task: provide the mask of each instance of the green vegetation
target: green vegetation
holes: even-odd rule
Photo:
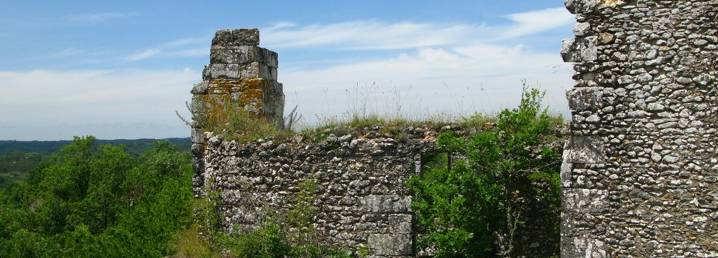
[[[17,182],[24,180],[29,176],[29,172],[36,168],[43,160],[47,159],[49,155],[67,145],[72,143],[72,141],[0,141],[0,189],[5,188]],[[129,153],[135,154],[139,154],[151,148],[157,140],[143,139],[135,140],[94,140],[95,145],[103,145],[107,144],[114,145],[122,145],[124,150]],[[163,140],[172,144],[177,150],[184,151],[188,151],[190,147],[191,143],[189,138],[171,138]]]
[[[279,128],[265,119],[256,116],[246,110],[240,101],[231,100],[228,96],[221,101],[213,99],[206,99],[210,108],[203,111],[201,116],[193,117],[194,120],[201,124],[204,130],[221,134],[224,139],[232,140],[236,140],[240,142],[246,142],[268,137],[279,137],[289,135],[290,131]]]
[[[120,147],[108,145],[97,146],[93,137],[78,138],[51,156],[30,174],[28,180],[14,185],[1,194],[0,205],[0,257],[159,257],[173,252],[168,243],[174,232],[189,224],[191,218],[188,204],[192,198],[191,185],[192,172],[188,154],[179,152],[169,142],[158,142],[150,149],[141,155],[132,155]]]
[[[188,152],[181,152],[166,141],[156,142],[153,147],[139,155],[128,153],[122,146],[98,145],[93,137],[76,139],[48,158],[30,172],[27,180],[19,182],[0,192],[0,257],[253,257],[349,257],[347,253],[320,245],[310,222],[317,209],[313,205],[316,184],[310,180],[301,185],[292,210],[285,216],[275,215],[273,219],[267,219],[259,229],[247,231],[243,234],[229,234],[219,231],[215,200],[219,198],[218,192],[211,192],[207,198],[192,198],[191,177],[193,173]]]
[[[40,163],[43,158],[43,155],[36,153],[27,153],[15,151],[0,155],[0,189],[4,188],[15,183],[26,179],[28,175],[27,172],[32,170]]]
[[[480,132],[467,138],[461,138],[449,133],[440,134],[437,147],[445,154],[436,156],[425,173],[411,178],[408,184],[415,193],[412,207],[425,234],[419,240],[420,248],[435,247],[437,257],[516,257],[530,244],[522,242],[519,236],[530,235],[529,231],[543,233],[550,242],[546,248],[547,256],[558,255],[560,209],[560,153],[547,145],[554,140],[558,120],[550,117],[540,104],[542,95],[538,90],[524,90],[520,106],[516,109],[502,111],[496,119],[496,124],[492,129]],[[446,152],[456,157],[464,157],[449,162]]]
[[[22,141],[2,140],[0,143],[0,154],[6,154],[12,152],[35,153],[45,156],[53,153],[59,150],[63,147],[73,142],[73,141],[62,140],[56,141]],[[103,145],[107,144],[112,145],[123,145],[125,150],[130,153],[139,154],[152,147],[157,140],[158,139],[136,139],[130,140],[124,139],[108,140],[96,139],[94,144]],[[161,139],[170,143],[178,149],[183,151],[190,149],[191,142],[189,138],[166,138],[168,139]]]
[[[117,146],[100,144],[92,137],[75,139],[53,154],[13,152],[0,155],[0,186],[10,185],[0,189],[0,257],[338,257],[352,257],[348,252],[321,244],[311,221],[319,210],[314,205],[317,182],[310,179],[299,185],[290,210],[284,213],[269,210],[256,229],[240,228],[237,232],[227,233],[221,230],[217,205],[221,193],[212,191],[202,198],[193,198],[191,182],[192,172],[188,146],[176,147],[166,141],[155,142],[148,148],[141,147],[144,143]],[[560,187],[559,180],[560,148],[555,145],[560,119],[550,117],[540,104],[542,95],[538,90],[525,90],[518,108],[501,112],[496,118],[477,115],[452,123],[438,119],[418,122],[401,119],[385,119],[374,116],[355,116],[346,123],[331,123],[319,128],[302,132],[305,136],[319,138],[356,128],[380,126],[382,132],[400,137],[407,127],[442,127],[450,124],[463,128],[477,128],[476,133],[463,138],[446,131],[438,136],[439,154],[433,157],[422,174],[411,178],[407,184],[416,193],[412,204],[422,234],[419,239],[419,248],[434,248],[437,257],[524,257],[531,242],[541,241],[542,256],[559,255]],[[223,133],[226,138],[247,141],[268,137],[287,137],[287,133],[231,104],[208,124],[210,130]],[[371,250],[359,245],[358,256],[367,257]],[[528,239],[524,236],[534,237],[536,232],[541,232],[541,239]]]
[[[221,257],[221,251],[226,251],[234,257],[249,258],[297,257],[312,258],[347,258],[351,257],[348,252],[338,249],[321,245],[312,225],[312,219],[316,213],[316,209],[313,205],[316,189],[316,182],[312,180],[306,180],[297,187],[301,190],[296,193],[292,209],[285,214],[280,214],[276,211],[266,210],[268,216],[256,230],[245,230],[241,233],[228,234],[217,230],[218,226],[218,220],[213,199],[218,198],[219,194],[215,192],[210,193],[208,198],[199,200],[195,205],[195,223],[189,231],[180,232],[180,237],[178,243],[184,243],[178,253],[177,257]],[[197,236],[207,236],[202,238]]]

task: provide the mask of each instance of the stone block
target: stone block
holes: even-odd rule
[[[595,213],[604,212],[609,207],[608,198],[608,191],[595,189],[575,189],[569,188],[567,189],[563,189],[563,206],[565,210],[578,211],[585,213]]]
[[[276,81],[277,79],[277,72],[276,68],[273,68],[258,62],[251,62],[253,63],[241,64],[211,64],[205,67],[203,71],[203,80],[226,79],[237,79],[260,78]]]
[[[560,52],[564,62],[591,62],[596,60],[598,57],[597,45],[596,47],[598,36],[590,36],[588,37],[578,37],[574,40],[564,40],[562,44],[561,52]]]
[[[212,47],[210,55],[210,64],[247,64],[255,62],[274,68],[277,68],[278,64],[277,57],[278,59],[277,53],[266,49],[255,46],[241,46],[237,47]]]
[[[201,128],[192,128],[191,133],[191,139],[192,143],[199,144],[201,144],[205,142],[203,131]]]
[[[413,219],[411,214],[390,214],[389,217],[389,228],[390,232],[396,233],[409,234],[413,232],[412,227],[413,229]]]
[[[561,243],[561,257],[580,257],[599,258],[603,258],[610,257],[607,251],[608,245],[603,241],[598,239],[594,236],[583,235],[577,236],[570,236],[562,236]]]
[[[201,82],[194,85],[191,91],[192,94],[206,94],[208,89],[208,83],[206,82]]]
[[[222,30],[218,30],[215,34],[215,36],[212,41],[212,46],[232,47],[237,46],[255,46],[259,45],[259,29],[224,29]]]
[[[603,162],[605,154],[602,142],[598,137],[588,136],[571,136],[567,144],[563,154],[563,161],[569,163],[594,164]]]
[[[370,212],[385,213],[406,213],[410,212],[411,196],[387,195],[368,195],[360,198],[360,202],[362,209]]]
[[[411,255],[413,252],[412,238],[410,234],[373,234],[368,236],[367,242],[369,248],[374,255],[385,256],[390,256]]]
[[[601,88],[595,87],[587,87],[583,88],[574,88],[568,91],[567,95],[569,106],[572,110],[577,112],[589,110],[596,110],[602,107],[602,99],[603,93]]]

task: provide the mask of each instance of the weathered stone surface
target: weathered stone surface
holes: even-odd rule
[[[562,58],[566,62],[578,62],[582,61],[589,62],[597,60],[597,45],[596,47],[597,40],[597,36],[590,36],[588,37],[578,37],[574,40],[568,40],[564,41],[562,46],[561,53]]]
[[[275,52],[255,46],[242,46],[232,47],[216,46],[211,49],[210,54],[210,63],[215,64],[247,64],[255,62],[274,68],[278,68],[278,56]]]
[[[223,29],[216,32],[214,37],[212,41],[212,46],[227,47],[256,46],[259,45],[259,29]]]
[[[604,154],[603,145],[597,137],[583,136],[574,136],[569,139],[568,146],[564,151],[563,155],[564,159],[564,162],[575,164],[576,163],[589,163],[593,164],[602,162]]]
[[[203,71],[203,80],[224,79],[238,79],[256,78],[258,77],[273,81],[277,81],[277,69],[256,61],[243,64],[211,64],[205,67]]]
[[[670,1],[566,0],[566,7],[577,15],[576,38],[565,42],[561,54],[566,61],[574,63],[576,85],[567,95],[572,114],[570,139],[566,146],[561,173],[563,192],[562,257],[718,257],[718,214],[718,201],[712,193],[718,192],[718,130],[718,92],[716,86],[718,59],[718,2],[703,0]]]
[[[374,255],[385,256],[413,255],[412,244],[412,239],[411,235],[407,234],[373,234],[368,236],[368,245],[370,249]]]
[[[340,136],[330,135],[324,140],[317,142],[302,138],[280,139],[266,139],[242,144],[232,141],[223,141],[220,137],[209,134],[205,134],[207,144],[201,156],[205,166],[200,177],[212,185],[200,184],[220,192],[220,219],[222,228],[228,232],[255,228],[271,211],[283,213],[290,209],[299,184],[306,180],[316,180],[317,186],[315,205],[318,209],[314,221],[315,228],[323,243],[357,251],[362,244],[378,251],[370,253],[378,257],[403,255],[413,256],[413,216],[410,209],[411,193],[405,184],[408,178],[416,173],[414,165],[421,160],[422,153],[432,153],[435,148],[434,138],[424,138],[428,135],[436,135],[437,131],[428,127],[407,129],[404,140],[399,142],[377,128],[360,128]],[[382,242],[388,239],[393,242]]]
[[[360,201],[362,208],[371,212],[386,213],[406,213],[410,212],[411,196],[384,195],[370,195],[364,197],[360,199]]]

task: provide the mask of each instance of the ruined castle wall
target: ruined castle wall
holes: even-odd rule
[[[400,140],[380,132],[379,128],[365,128],[336,136],[332,134],[322,140],[306,139],[300,135],[285,139],[263,140],[242,144],[207,134],[207,147],[203,156],[205,167],[203,178],[211,182],[207,190],[216,193],[221,226],[225,232],[243,232],[254,229],[265,220],[277,214],[287,214],[293,207],[302,182],[313,180],[317,186],[313,206],[317,208],[312,223],[320,242],[326,245],[356,252],[363,250],[374,257],[414,257],[416,232],[410,207],[412,196],[405,182],[419,171],[422,154],[430,153],[434,150],[436,131],[419,128],[406,130],[406,137]]]
[[[669,256],[718,257],[718,157],[716,146],[718,142],[718,88],[715,81],[718,62],[718,0],[688,0],[670,1],[648,0],[566,0],[566,7],[576,15],[575,39],[564,42],[562,54],[566,61],[574,63],[576,86],[567,93],[572,114],[571,134],[564,156],[562,172],[563,196],[562,257],[665,257]]]

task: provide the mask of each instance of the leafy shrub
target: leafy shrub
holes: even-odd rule
[[[525,236],[537,231],[542,232],[545,238],[556,243],[543,243],[551,248],[546,252],[558,254],[560,203],[559,171],[561,154],[547,144],[555,139],[556,119],[551,118],[541,106],[542,93],[536,89],[524,90],[519,108],[501,111],[493,128],[463,139],[451,133],[442,133],[437,140],[440,151],[464,158],[453,161],[448,168],[448,155],[437,155],[429,165],[428,171],[409,180],[408,185],[416,193],[412,206],[425,233],[418,241],[421,248],[434,247],[437,257],[472,257],[515,256],[525,251],[526,243],[516,236]],[[542,224],[527,223],[539,219]]]

